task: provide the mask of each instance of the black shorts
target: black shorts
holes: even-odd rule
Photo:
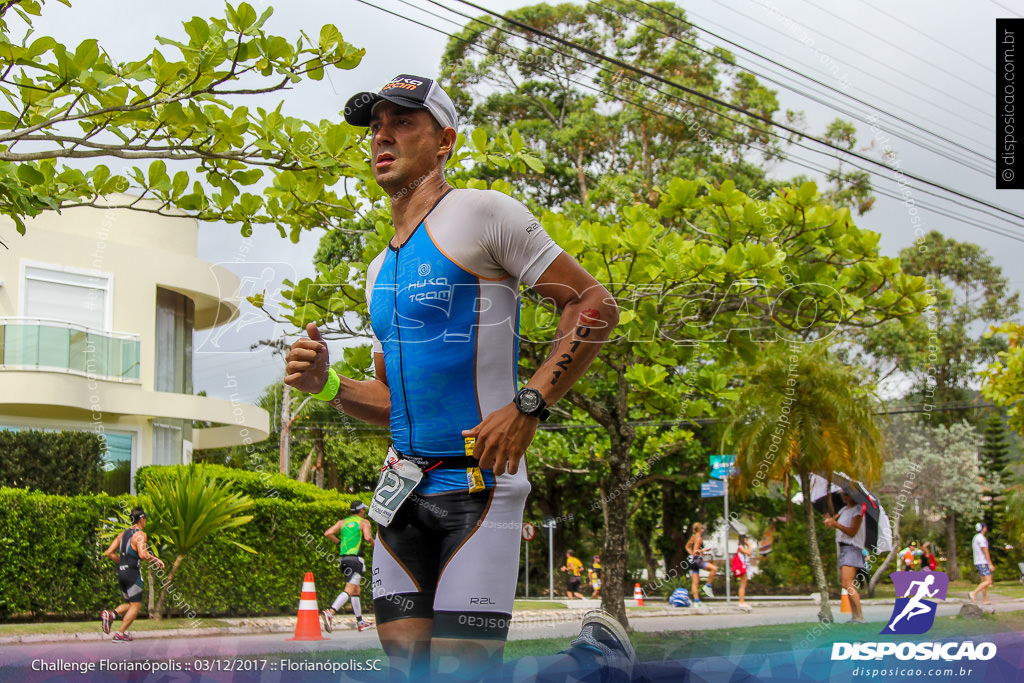
[[[372,571],[374,608],[379,624],[406,618],[433,618],[433,637],[469,639],[506,639],[518,575],[523,510],[529,487],[524,466],[516,475],[500,474],[494,488],[472,493],[462,491],[424,496],[413,494],[404,503],[389,526],[379,527]]]
[[[118,569],[118,582],[123,598],[129,603],[137,602],[141,603],[143,594],[143,580],[141,570],[137,567],[131,567],[127,565],[120,565]]]
[[[360,584],[362,575],[365,574],[365,562],[362,557],[354,555],[345,555],[340,557],[340,567],[345,578],[347,584]]]
[[[574,576],[570,576],[568,579],[568,591],[571,592],[576,593],[580,591],[581,583],[580,577]]]

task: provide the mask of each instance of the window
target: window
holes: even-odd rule
[[[166,419],[153,422],[153,450],[152,465],[178,465],[184,463],[186,445],[191,449],[192,432],[191,423],[184,420],[174,419]]]
[[[109,329],[108,320],[110,281],[109,276],[93,276],[37,266],[25,266],[24,317],[52,319],[74,323],[97,330]]]
[[[176,292],[157,287],[156,334],[156,360],[154,387],[156,391],[192,394],[192,354],[194,315],[194,302],[189,298]]]
[[[133,437],[132,433],[112,432],[107,431],[105,435],[106,450],[103,468],[101,490],[112,495],[118,495],[130,492],[131,478],[131,462]]]

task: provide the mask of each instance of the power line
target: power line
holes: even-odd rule
[[[940,41],[933,37],[921,31],[910,23],[904,21],[873,4],[867,0],[861,0],[862,3],[872,8],[877,12],[917,33],[922,36],[941,46],[944,50],[952,52],[981,67],[991,73],[995,72],[989,66],[978,61],[971,56],[951,46],[946,42]]]
[[[993,161],[988,156],[914,123],[813,77],[779,62],[774,59],[744,46],[698,25],[680,16],[642,0],[636,0],[642,4],[689,25],[698,30],[712,36],[725,43],[759,58],[841,96],[899,121],[988,161]],[[719,4],[720,7],[745,17],[746,15],[725,4]],[[880,78],[875,79],[902,90],[902,87]],[[953,114],[968,123],[978,125],[975,121],[959,115]],[[921,97],[917,97],[922,101],[939,106],[941,104]],[[768,49],[766,46],[745,36],[740,36],[745,39]],[[947,127],[919,116],[923,120],[949,130]],[[701,18],[697,14],[688,10],[689,15]],[[968,138],[973,142],[984,144],[979,140]],[[890,102],[885,102],[891,106],[897,106]],[[978,126],[986,131],[990,129]]]
[[[1006,6],[994,0],[989,0],[993,4],[1008,12],[1008,13],[1014,17],[1020,17],[1020,15],[1016,13],[1017,11]]]
[[[872,108],[876,107],[853,95],[837,89],[812,77],[782,64],[771,58],[752,50],[711,31],[680,17],[679,19],[703,32],[713,36],[724,42],[810,80],[822,86],[833,90],[847,97]],[[954,116],[971,125],[991,133],[991,128],[980,125],[974,120],[958,114],[950,112]],[[963,132],[918,115],[919,119],[935,125],[947,131],[963,134]],[[905,85],[899,85],[873,74],[872,79],[879,82],[901,90],[906,90]],[[945,108],[939,103],[920,95],[913,95],[916,99],[940,108]],[[772,49],[760,42],[736,32],[736,35],[751,43],[766,49]],[[719,4],[718,6],[746,18],[745,14],[725,4]],[[964,135],[966,139],[984,147],[989,143]],[[688,9],[688,15],[696,17],[706,23],[715,24]],[[988,159],[985,155],[974,150],[970,152]],[[898,106],[891,102],[880,100],[891,106]],[[652,7],[660,12],[666,12],[662,8]],[[822,70],[815,70],[818,74],[826,75]],[[637,0],[644,4],[649,4],[641,0]],[[900,120],[909,123],[905,118]],[[671,16],[678,16],[673,14],[667,13]]]
[[[889,47],[923,63],[968,86],[977,90],[986,96],[992,96],[992,93],[978,85],[948,71],[895,44],[890,44]],[[829,10],[813,3],[809,0],[803,0],[806,4],[875,39],[876,37],[859,26],[850,23],[843,18]],[[885,66],[882,62],[873,58],[869,55],[847,45],[843,45],[848,49],[869,59]],[[969,104],[961,100],[956,100],[983,114],[988,115],[988,111]],[[841,44],[833,39],[837,44]]]
[[[580,82],[570,78],[569,81],[575,84],[657,115],[685,123],[685,121],[663,111],[655,110],[640,103]],[[997,235],[1018,241],[1024,241],[1018,236],[972,221],[964,216],[921,204],[923,208],[928,208],[940,215],[960,220],[970,225]],[[440,29],[378,6],[364,0],[358,0],[362,3],[389,14],[411,22],[465,43],[472,49],[481,49],[467,40],[449,33]],[[779,153],[780,157],[797,165],[822,174],[827,174],[830,170],[795,155],[788,153]],[[521,37],[501,27],[490,24],[479,19],[474,18],[430,0],[434,4],[469,20],[509,34],[515,37]],[[458,22],[416,6],[405,0],[398,1],[455,25],[462,26]],[[975,211],[981,211],[974,207],[969,207],[955,200],[918,187],[921,192],[943,200],[955,203]],[[721,137],[730,141],[756,149],[762,149],[754,143],[735,139],[719,131],[713,131]],[[608,71],[596,65],[556,50],[552,50],[557,54],[571,58],[603,71]],[[877,175],[891,181],[892,179],[875,171],[871,171],[855,163],[847,162],[854,167],[874,175]],[[674,99],[706,109],[720,115],[707,107],[690,102],[659,90],[654,89]],[[879,194],[897,200],[902,199],[893,193],[878,190]],[[739,121],[743,125],[776,137],[782,137],[775,133],[767,132]],[[795,145],[820,153],[796,141]],[[555,77],[554,73],[539,69],[537,70]],[[537,42],[528,37],[524,38],[530,42]],[[725,117],[733,121],[732,117]]]
[[[743,67],[719,54],[673,35],[657,27],[635,20],[631,20],[642,26],[686,46],[699,51],[730,66],[736,67],[752,74],[765,81],[770,82],[819,104],[860,121],[865,124],[869,123],[863,115],[844,108],[836,103],[827,101],[823,98],[748,67]],[[950,152],[934,147],[923,141],[912,139],[904,132],[903,137],[913,144],[965,167],[988,176],[992,175],[992,169],[978,166]],[[994,167],[994,162],[973,150],[940,136],[936,136],[950,144],[959,147],[969,153],[977,155]],[[628,16],[596,0],[588,0],[591,4],[614,13],[624,19],[630,20]],[[884,115],[897,118],[887,111],[872,107]]]
[[[549,32],[485,8],[469,0],[456,0],[460,3],[501,19],[523,30],[534,33],[596,58],[690,94],[792,134],[812,141],[822,146],[859,159],[875,166],[888,168],[884,163],[852,150],[845,150],[840,147],[818,137],[804,133],[790,126],[747,111],[738,106],[668,79],[645,69],[634,66],[614,57],[610,57],[590,48],[553,34]],[[1024,215],[1012,211],[982,199],[912,173],[904,171],[904,175],[911,179],[977,203],[1018,219],[1024,220]]]

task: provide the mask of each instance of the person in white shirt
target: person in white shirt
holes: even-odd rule
[[[843,590],[848,594],[852,615],[850,623],[865,623],[858,593],[854,584],[857,570],[864,567],[863,552],[863,533],[862,535],[863,507],[854,500],[847,492],[843,491],[841,495],[844,506],[836,516],[825,515],[825,526],[835,529],[840,551],[839,555],[840,575]]]
[[[975,590],[969,593],[971,601],[976,602],[977,592],[982,592],[983,604],[991,604],[987,597],[988,588],[992,585],[994,568],[990,555],[988,541],[986,537],[987,531],[987,525],[983,522],[979,522],[976,526],[977,532],[972,541],[973,561],[982,578],[981,582]]]

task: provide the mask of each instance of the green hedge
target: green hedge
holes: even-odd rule
[[[114,581],[113,564],[101,555],[106,546],[99,539],[99,520],[112,515],[120,499],[103,494],[87,496],[65,497],[20,489],[0,488],[0,619],[15,614],[28,614],[39,616],[48,613],[81,616],[115,604],[119,595]]]
[[[325,607],[343,587],[344,580],[337,564],[337,546],[322,536],[325,530],[347,514],[352,497],[329,491],[314,502],[268,498],[257,499],[251,511],[253,522],[215,536],[186,560],[174,581],[175,591],[167,601],[171,614],[218,616],[293,613],[297,607],[301,585],[306,571],[314,572],[320,603]],[[101,520],[113,517],[118,510],[148,504],[146,497],[113,497],[105,494],[64,497],[4,487],[0,491],[0,620],[16,615],[76,617],[96,617],[99,611],[121,603],[114,565],[101,554],[109,542],[100,539]],[[256,556],[226,542],[229,537],[257,550]],[[148,573],[145,579],[159,589],[160,577]],[[291,489],[294,494],[318,496],[306,491]],[[367,547],[367,567],[372,561]],[[174,558],[162,557],[168,564]]]
[[[299,502],[336,501],[351,501],[354,496],[346,496],[334,490],[319,489],[314,484],[297,482],[275,471],[263,472],[255,472],[211,464],[197,465],[204,468],[211,476],[232,481],[235,492],[247,495],[254,499],[269,498]],[[135,480],[135,490],[141,494],[146,493],[150,478],[170,475],[180,469],[189,466],[148,466],[137,469]]]
[[[94,433],[82,431],[46,432],[35,430],[0,430],[0,486],[34,489],[53,494],[74,495],[93,493],[99,491],[102,483],[105,446],[101,437]]]

